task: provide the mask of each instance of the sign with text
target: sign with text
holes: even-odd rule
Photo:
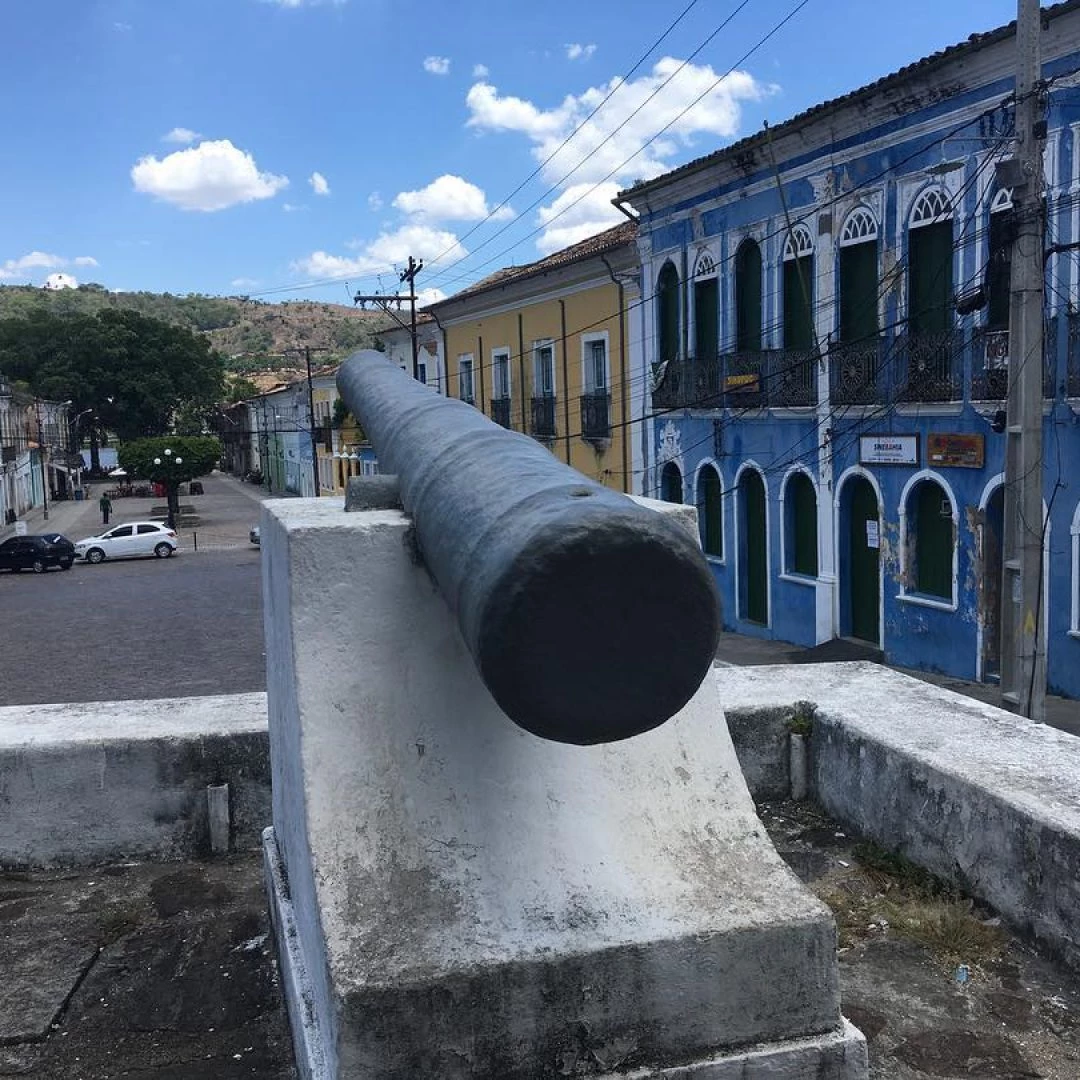
[[[917,434],[895,435],[868,435],[860,436],[859,445],[859,460],[862,464],[917,466],[919,462],[919,438]]]
[[[955,434],[930,434],[928,438],[927,455],[929,464],[945,467],[982,468],[985,460],[985,437],[981,434]]]

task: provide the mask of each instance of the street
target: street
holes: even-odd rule
[[[189,499],[201,518],[195,530],[180,530],[180,550],[173,558],[108,561],[96,566],[78,563],[68,572],[0,574],[0,611],[3,615],[0,648],[0,705],[191,696],[264,690],[265,684],[259,550],[248,542],[247,529],[259,520],[262,490],[216,474],[203,480],[206,494]],[[61,530],[73,540],[102,531],[95,490],[88,503],[60,503],[51,508],[49,523],[31,522],[30,532]],[[111,524],[143,518],[157,500],[124,499],[115,501]]]

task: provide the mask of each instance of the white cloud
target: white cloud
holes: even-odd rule
[[[63,272],[56,272],[49,275],[43,284],[43,288],[50,290],[70,289],[77,288],[78,282],[74,276]]]
[[[777,89],[739,70],[722,77],[709,65],[682,64],[678,59],[664,57],[657,61],[650,72],[626,83],[617,78],[577,95],[569,95],[552,108],[542,108],[528,100],[501,93],[487,81],[474,84],[467,93],[468,125],[481,131],[521,133],[531,142],[535,159],[545,163],[542,174],[549,184],[559,184],[563,189],[555,201],[540,211],[537,222],[548,227],[536,246],[542,251],[557,250],[568,235],[580,240],[590,222],[602,228],[619,220],[612,209],[601,211],[597,197],[590,196],[564,218],[553,220],[553,215],[594,183],[605,182],[613,191],[639,179],[651,178],[670,169],[681,153],[695,147],[699,135],[708,137],[698,154],[714,148],[718,139],[728,140],[739,134],[742,104],[762,99]],[[589,120],[584,119],[614,90],[611,99]],[[646,146],[655,133],[666,128],[661,136]]]
[[[384,204],[381,196],[378,190],[370,193],[367,199],[367,203],[369,210],[376,212],[382,209]]]
[[[571,186],[562,191],[552,203],[538,209],[537,224],[545,228],[537,242],[537,248],[545,255],[578,242],[627,219],[610,203],[620,189],[619,184],[609,182],[597,185],[586,183]]]
[[[113,24],[114,29],[121,33],[125,33],[130,32],[133,28],[132,24],[120,21],[115,21]]]
[[[565,46],[567,59],[572,61],[577,60],[587,61],[595,53],[597,46],[594,44],[583,45],[578,43],[570,43]]]
[[[201,136],[191,129],[183,127],[175,127],[162,137],[161,142],[186,145],[196,142]]]
[[[81,267],[95,267],[99,265],[96,259],[90,256],[80,256],[72,260],[60,255],[34,250],[20,257],[7,260],[0,264],[0,280],[26,279],[36,276],[34,272],[44,270],[58,270],[69,265]],[[53,274],[58,280],[64,279],[59,287],[75,287],[69,282],[76,282],[74,278],[67,274]]]
[[[330,195],[330,188],[327,180],[320,172],[316,171],[310,175],[309,182],[315,194],[319,196],[326,196]]]
[[[442,289],[435,287],[423,289],[417,292],[417,305],[419,309],[436,303],[446,298],[446,294]]]
[[[197,146],[172,153],[161,159],[148,155],[139,160],[130,172],[136,191],[152,195],[184,210],[214,212],[240,204],[272,197],[289,185],[286,177],[259,171],[251,154],[239,149],[229,140],[204,141]]]
[[[393,200],[393,206],[408,215],[423,219],[450,221],[474,221],[488,217],[489,210],[485,194],[482,189],[460,177],[452,174],[444,174],[420,190],[400,192]],[[505,220],[515,215],[510,207],[500,207],[493,215],[493,220]]]
[[[267,2],[286,9],[297,9],[306,6],[319,6],[327,4],[334,6],[342,6],[348,2],[348,0],[263,0],[263,2]]]
[[[293,204],[288,202],[282,203],[282,210],[287,213],[292,213],[305,211],[307,207],[301,204]]]
[[[423,62],[423,67],[426,72],[435,75],[448,75],[450,68],[450,59],[446,57],[434,56],[427,56]]]
[[[405,264],[410,254],[420,259],[431,260],[445,254],[448,259],[462,258],[468,253],[454,233],[413,222],[390,232],[381,233],[375,240],[359,245],[360,253],[355,256],[336,255],[320,250],[294,262],[293,269],[311,278],[344,277],[388,273],[396,266]]]
[[[487,66],[481,63],[479,63],[474,65],[472,72],[472,77],[483,79],[489,76],[490,72]]]
[[[239,277],[231,280],[230,286],[236,288],[249,288],[257,286],[259,282],[258,280],[246,277]]]

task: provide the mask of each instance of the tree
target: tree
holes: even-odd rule
[[[111,430],[125,441],[169,432],[178,413],[197,415],[220,399],[224,384],[222,359],[200,335],[131,310],[104,309],[94,314],[59,315],[37,306],[24,315],[0,320],[0,369],[11,378],[24,378],[38,395],[55,400],[71,400],[74,414],[87,413],[92,455],[96,450],[97,436]]]
[[[205,436],[170,436],[141,439],[125,443],[119,449],[119,464],[132,476],[166,486],[170,528],[174,527],[178,501],[177,492],[179,484],[204,475],[216,467],[221,458],[222,448],[218,438]]]

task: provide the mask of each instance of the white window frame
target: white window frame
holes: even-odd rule
[[[512,353],[510,348],[506,346],[501,346],[491,350],[492,380],[492,400],[512,400],[512,370],[511,359]],[[498,370],[498,364],[500,360],[505,361],[505,394],[500,395],[496,374]]]
[[[1072,520],[1070,532],[1071,536],[1071,599],[1070,636],[1080,639],[1080,503],[1078,503]],[[1044,575],[1049,578],[1049,574]]]
[[[582,367],[582,386],[584,394],[611,393],[611,376],[609,335],[607,331],[581,335]],[[602,343],[604,348],[604,386],[596,386],[592,384],[590,373],[593,369],[592,346],[597,343]]]
[[[538,398],[550,396],[554,398],[558,395],[555,340],[550,338],[533,342],[533,396]],[[550,371],[551,375],[551,384],[550,393],[545,389],[540,378],[541,370],[541,354],[545,349],[550,351],[551,357]]]
[[[739,622],[746,623],[750,622],[742,609],[741,600],[742,577],[747,572],[740,557],[742,518],[741,501],[739,497],[739,486],[743,474],[748,471],[758,472],[762,482],[764,494],[766,544],[766,622],[762,625],[767,628],[772,628],[772,603],[773,597],[772,574],[772,547],[770,494],[766,472],[755,459],[750,458],[745,461],[736,472],[733,483],[734,510],[733,535],[735,546],[735,608],[736,618]]]
[[[725,519],[725,510],[727,494],[725,490],[723,472],[718,462],[713,457],[706,457],[699,462],[694,472],[692,489],[693,495],[693,503],[698,515],[698,529],[699,545],[701,541],[701,531],[700,524],[703,507],[698,505],[697,500],[701,476],[706,467],[711,467],[715,472],[720,482],[720,512],[719,516],[720,526],[721,555],[706,553],[702,545],[702,551],[709,563],[719,566],[725,565],[727,560],[728,544],[728,532]]]
[[[940,474],[928,469],[923,469],[911,476],[903,487],[900,497],[898,511],[900,536],[899,583],[898,601],[951,612],[958,611],[958,571],[960,542],[958,504],[955,494],[946,479]],[[909,499],[916,486],[925,481],[931,481],[944,491],[950,505],[954,541],[952,553],[951,600],[936,598],[907,588],[907,580],[910,569],[909,556],[912,538],[909,534],[909,524],[907,510]]]
[[[796,465],[789,468],[783,477],[778,498],[780,519],[780,549],[779,580],[806,586],[816,587],[822,573],[822,546],[821,513],[822,499],[819,485],[811,470],[801,465]],[[788,569],[788,515],[787,496],[789,484],[793,477],[800,473],[808,478],[815,493],[817,516],[817,526],[816,530],[818,575],[814,576],[805,575]]]
[[[458,358],[458,395],[459,399],[471,405],[475,405],[474,359],[473,354],[461,354]],[[465,393],[467,381],[468,397]]]

